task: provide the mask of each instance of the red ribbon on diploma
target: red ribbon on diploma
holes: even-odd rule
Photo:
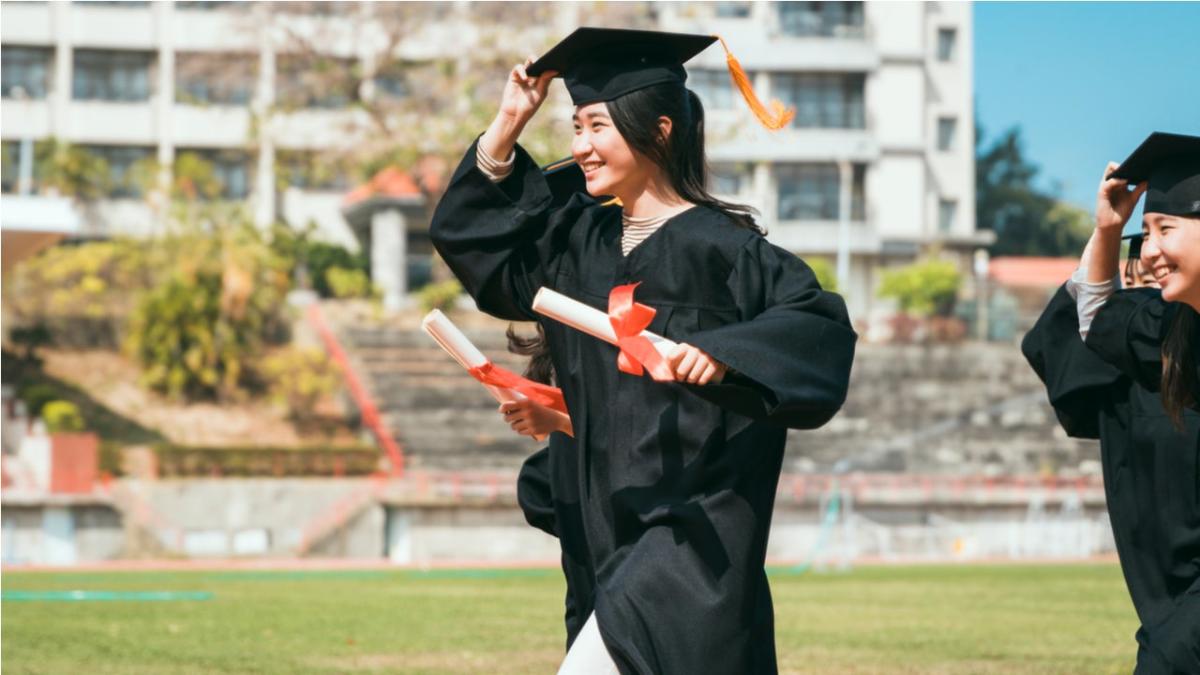
[[[536,403],[567,415],[568,413],[561,389],[532,381],[495,364],[489,361],[482,366],[469,369],[469,373],[480,382],[484,384],[517,391]]]
[[[657,313],[654,308],[635,302],[633,298],[637,283],[614,287],[609,295],[608,316],[617,338],[617,345],[620,350],[618,358],[618,367],[621,372],[641,377],[644,368],[649,370],[653,378],[662,381],[671,381],[675,379],[666,361],[649,340],[640,334],[647,328]]]

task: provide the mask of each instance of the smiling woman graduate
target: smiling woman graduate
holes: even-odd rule
[[[706,191],[703,112],[699,99],[685,87],[684,62],[717,40],[711,36],[581,28],[543,56],[511,70],[497,117],[457,168],[431,223],[433,243],[483,311],[510,320],[540,320],[574,428],[579,524],[595,576],[591,597],[579,601],[595,609],[568,653],[562,672],[680,673],[775,673],[772,603],[764,567],[769,527],[788,428],[817,428],[835,415],[845,399],[856,340],[841,297],[822,290],[810,268],[799,258],[768,243],[746,208],[718,201]],[[681,344],[668,358],[618,366],[619,349],[532,312],[533,295],[543,285],[602,309],[628,302],[635,283],[637,300],[654,311],[648,329]],[[516,141],[557,75],[563,76],[575,107],[573,156],[584,172],[587,190],[556,204],[542,172]],[[758,103],[732,57],[728,57],[735,82],[763,124],[777,129],[788,123],[787,111]],[[591,195],[617,196],[619,204],[599,201]]]
[[[1200,414],[1196,409],[1198,342],[1193,308],[1185,301],[1200,297],[1200,138],[1155,133],[1120,166],[1109,165],[1097,197],[1097,228],[1074,277],[1057,294],[1022,344],[1026,357],[1045,383],[1057,416],[1070,436],[1099,439],[1107,505],[1121,567],[1138,617],[1136,674],[1200,673]],[[1128,275],[1138,288],[1114,290],[1121,231],[1143,193],[1147,193],[1143,227],[1132,232],[1140,273]],[[1163,363],[1175,363],[1174,372]]]

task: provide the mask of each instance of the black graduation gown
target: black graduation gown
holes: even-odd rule
[[[549,437],[547,446],[533,454],[523,463],[518,477],[517,490],[518,502],[528,523],[560,540],[562,568],[567,585],[564,618],[567,635],[567,649],[571,646],[593,609],[595,577],[587,547],[577,486],[578,480],[577,452],[572,437],[555,431]]]
[[[1119,291],[1095,317],[1086,345],[1079,337],[1076,304],[1064,288],[1059,290],[1021,345],[1024,355],[1047,386],[1049,399],[1065,431],[1075,438],[1099,438],[1108,512],[1122,569],[1141,626],[1135,637],[1139,645],[1136,673],[1200,673],[1200,497],[1197,459],[1200,452],[1200,414],[1188,411],[1183,432],[1175,428],[1167,417],[1155,385],[1148,376],[1158,358],[1150,343],[1158,341],[1164,304],[1156,290]]]
[[[477,169],[472,145],[454,175],[430,225],[433,243],[483,311],[508,320],[540,320],[530,309],[534,293],[544,285],[604,311],[612,287],[640,281],[635,299],[658,310],[649,330],[698,347],[736,371],[720,384],[703,386],[656,382],[617,371],[617,348],[554,321],[541,321],[575,430],[582,523],[595,576],[594,607],[605,646],[623,673],[772,673],[776,671],[772,606],[764,565],[768,532],[788,428],[816,428],[829,420],[844,403],[856,339],[840,296],[822,291],[805,263],[713,210],[697,206],[673,218],[626,256],[620,251],[621,211],[580,193],[556,208],[541,172],[519,146],[513,175],[494,185]]]

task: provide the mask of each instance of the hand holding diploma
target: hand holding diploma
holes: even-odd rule
[[[549,413],[567,415],[561,391],[557,388],[531,381],[496,365],[484,356],[457,327],[440,310],[433,310],[422,320],[422,328],[453,358],[488,389],[494,398],[502,404],[524,402],[532,402]],[[534,435],[539,441],[545,437]]]
[[[624,372],[640,376],[643,366],[656,381],[665,382],[675,381],[697,384],[719,383],[728,368],[697,348],[690,345],[675,342],[646,330],[655,313],[654,309],[633,301],[633,290],[637,284],[616,287],[610,296],[610,305],[608,314],[545,287],[539,289],[532,304],[534,311],[621,348],[619,367]]]

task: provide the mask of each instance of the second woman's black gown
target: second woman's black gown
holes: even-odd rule
[[[822,291],[808,265],[716,211],[697,206],[671,219],[625,257],[621,251],[621,210],[580,194],[557,208],[540,170],[520,147],[513,175],[495,185],[477,169],[473,145],[456,171],[434,216],[430,233],[436,247],[483,311],[506,320],[541,320],[574,428],[580,521],[596,582],[591,600],[606,647],[623,673],[771,673],[776,671],[772,604],[764,566],[768,534],[788,428],[814,428],[827,422],[844,403],[856,339],[840,296]],[[616,347],[531,312],[532,296],[543,285],[605,311],[611,288],[640,281],[635,299],[658,310],[648,330],[701,349],[734,371],[720,384],[701,386],[657,382],[618,371]]]
[[[1064,429],[1071,437],[1099,439],[1107,505],[1121,567],[1139,620],[1137,674],[1200,673],[1200,420],[1200,413],[1186,411],[1183,430],[1176,428],[1166,414],[1158,392],[1163,327],[1174,308],[1155,290],[1118,291],[1094,318],[1086,345],[1079,335],[1076,304],[1064,288],[1059,290],[1021,345],[1025,356],[1046,385],[1050,401]]]

